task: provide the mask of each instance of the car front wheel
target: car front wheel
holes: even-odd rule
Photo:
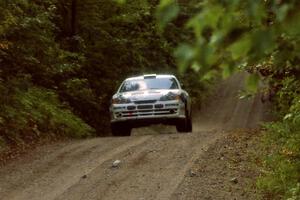
[[[177,132],[182,133],[192,132],[192,119],[191,114],[188,114],[187,110],[186,113],[186,117],[185,119],[181,119],[177,122],[176,126]]]

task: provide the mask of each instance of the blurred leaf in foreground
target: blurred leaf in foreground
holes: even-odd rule
[[[158,21],[159,29],[161,30],[171,21],[176,18],[180,10],[178,4],[173,0],[161,0],[160,3],[157,8],[156,17]]]

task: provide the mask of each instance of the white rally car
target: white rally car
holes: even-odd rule
[[[181,88],[181,85],[175,76],[171,75],[157,75],[147,75],[134,77],[126,79],[121,85],[115,95],[113,95],[110,108],[111,118],[111,130],[113,135],[118,136],[130,136],[132,128],[140,127],[155,124],[164,124],[175,125],[178,132],[192,132],[192,119],[191,100],[187,92]]]

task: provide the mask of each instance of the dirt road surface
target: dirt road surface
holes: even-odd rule
[[[0,169],[0,199],[7,200],[92,200],[97,199],[110,200],[119,199],[117,200],[188,199],[253,199],[254,197],[245,180],[251,178],[251,170],[245,168],[243,172],[236,168],[231,168],[231,173],[223,165],[226,161],[227,150],[222,147],[238,151],[234,134],[242,134],[242,142],[249,144],[250,140],[249,131],[240,131],[258,127],[259,123],[263,121],[266,109],[260,102],[259,97],[248,100],[238,100],[238,92],[242,87],[246,75],[238,74],[220,84],[215,93],[210,99],[209,103],[204,105],[202,111],[194,115],[194,133],[182,134],[176,134],[174,127],[135,130],[132,137],[114,138],[98,138],[80,141],[65,142],[41,147],[24,157],[5,166]],[[112,167],[112,163],[116,160],[122,161],[118,167]],[[241,160],[247,162],[247,158],[240,154]],[[246,174],[244,179],[242,174]]]

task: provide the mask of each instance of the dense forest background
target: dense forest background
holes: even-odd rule
[[[247,90],[243,96],[249,97],[258,90],[259,79],[263,79],[267,86],[262,92],[267,94],[276,106],[277,121],[264,126],[265,136],[262,159],[263,171],[258,185],[270,199],[299,199],[300,193],[300,75],[300,27],[299,0],[204,0],[200,1],[146,0],[84,0],[0,0],[0,145],[25,142],[36,138],[58,136],[87,137],[91,135],[108,135],[109,120],[108,107],[111,96],[120,82],[127,76],[148,73],[173,73],[180,76],[192,96],[201,102],[202,94],[209,86],[210,80],[219,75],[226,77],[238,70],[247,71],[252,74],[247,82]]]
[[[188,40],[189,32],[182,30],[183,22],[187,15],[183,10],[177,20],[168,26],[168,31],[162,32],[158,30],[155,16],[157,1],[133,0],[126,3],[104,0],[87,0],[83,1],[75,0],[33,0],[1,0],[0,5],[0,89],[1,93],[0,102],[0,143],[12,143],[24,140],[28,137],[37,137],[53,135],[66,135],[78,137],[83,137],[96,134],[104,136],[109,134],[109,115],[108,110],[111,97],[122,80],[131,75],[138,75],[148,73],[171,73],[178,74],[173,53],[174,47],[182,40]],[[199,97],[206,84],[198,84],[198,74],[191,71],[180,75],[187,87],[192,89],[193,96]],[[190,77],[195,77],[192,82]]]

